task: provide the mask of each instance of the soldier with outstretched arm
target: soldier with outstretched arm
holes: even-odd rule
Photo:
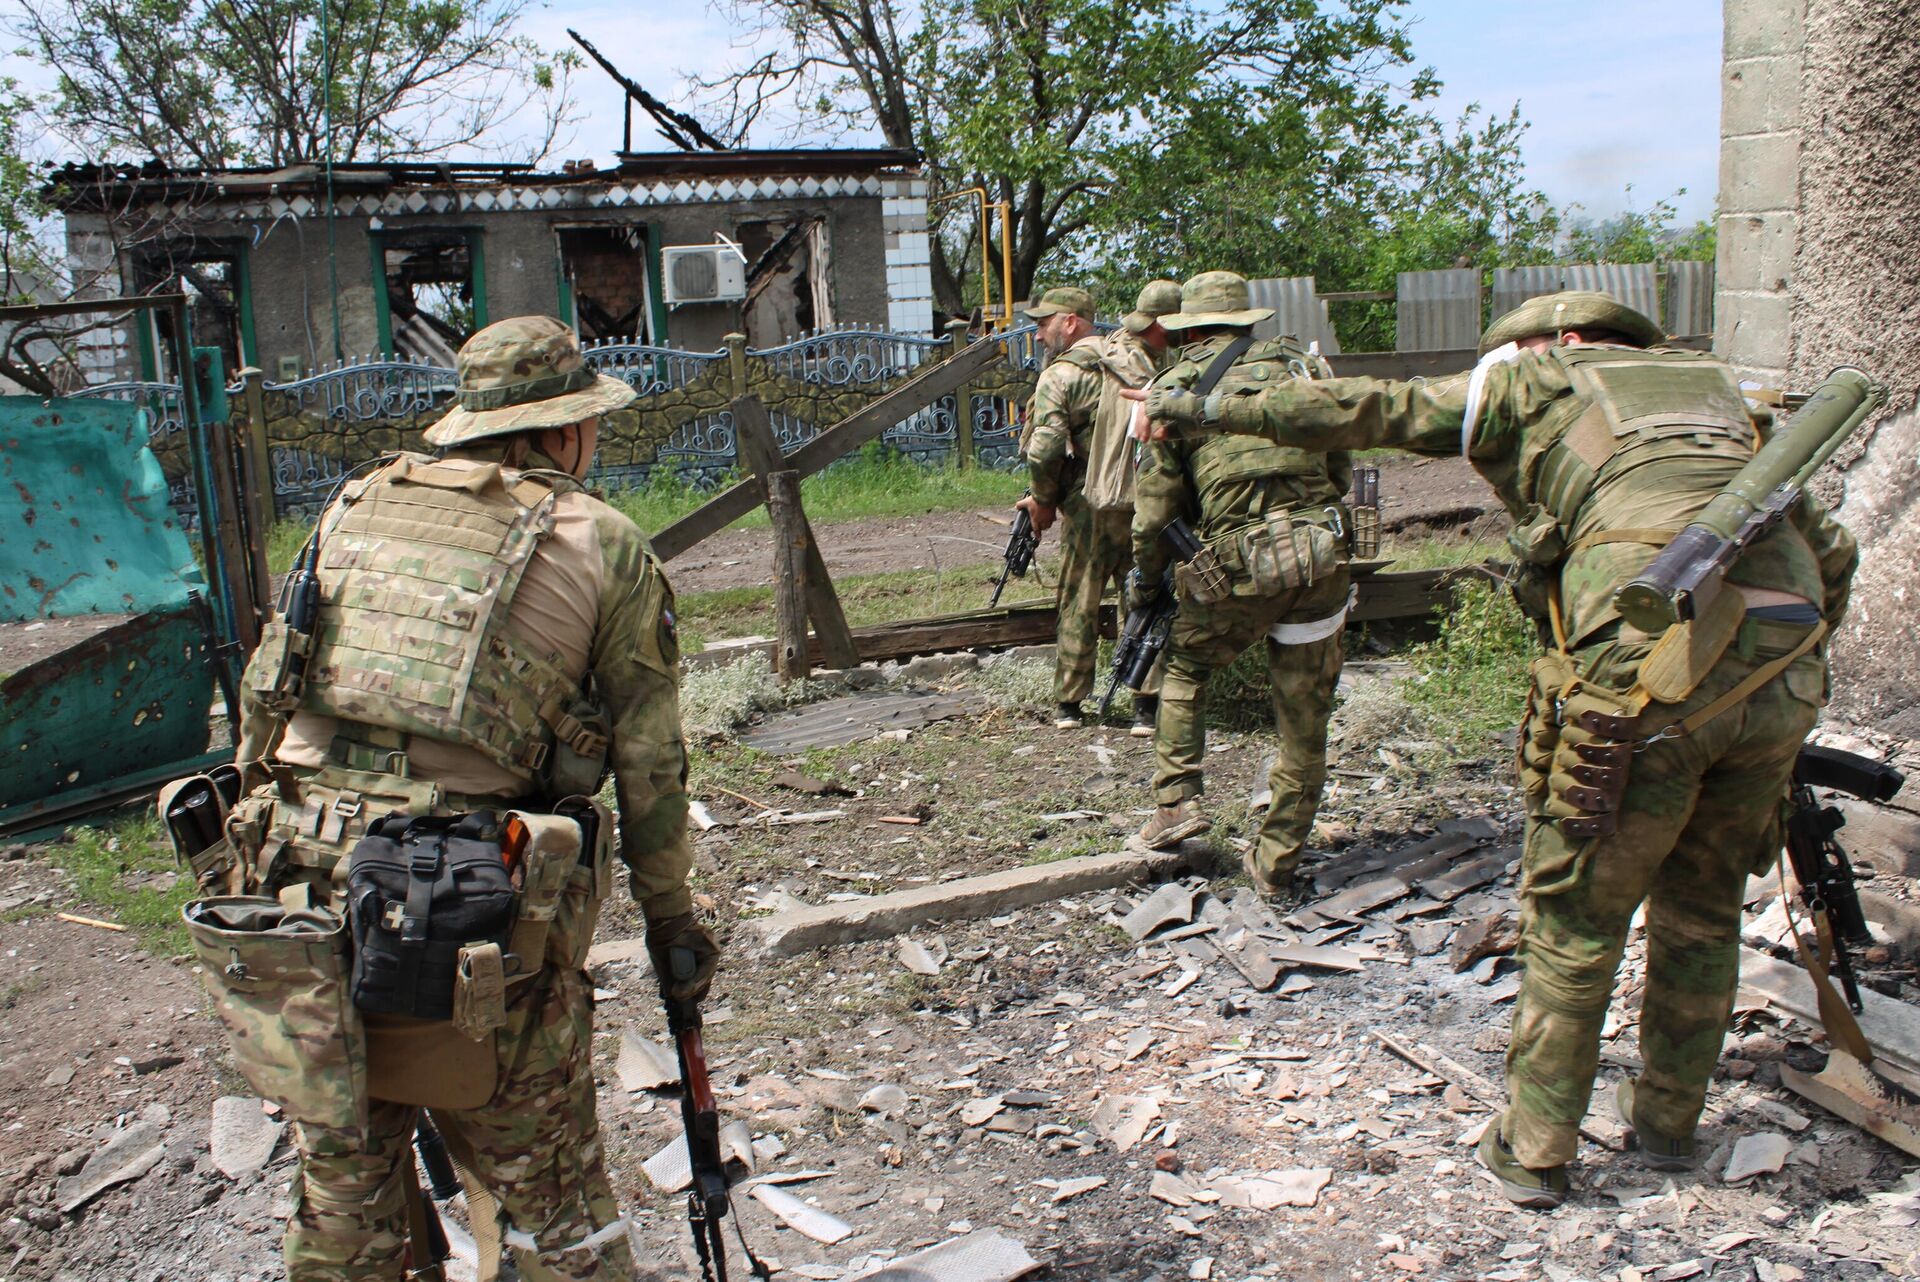
[[[1736,988],[1742,893],[1747,876],[1776,859],[1787,779],[1828,691],[1824,637],[1842,618],[1857,557],[1853,538],[1808,498],[1750,546],[1726,573],[1727,589],[1699,617],[1650,633],[1621,618],[1614,596],[1750,462],[1762,438],[1730,368],[1709,354],[1664,347],[1654,322],[1604,294],[1574,291],[1534,299],[1496,321],[1484,336],[1474,371],[1436,380],[1305,379],[1203,398],[1165,387],[1147,399],[1153,431],[1175,437],[1243,433],[1311,451],[1387,447],[1468,458],[1511,513],[1521,602],[1554,639],[1535,664],[1517,760],[1528,813],[1522,886],[1524,975],[1507,1056],[1508,1108],[1480,1142],[1479,1155],[1515,1203],[1546,1208],[1561,1203],[1598,1065],[1599,1040],[1631,919],[1645,900],[1648,949],[1639,1038],[1645,1069],[1619,1086],[1615,1103],[1651,1167],[1686,1168]]]

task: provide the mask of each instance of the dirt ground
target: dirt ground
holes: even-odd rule
[[[909,569],[930,569],[998,560],[1007,540],[1007,512],[970,510],[838,523],[815,530],[829,572],[839,577]],[[1391,532],[1416,524],[1440,527],[1464,525],[1496,502],[1487,486],[1462,459],[1422,460],[1396,456],[1378,459],[1383,526]],[[729,530],[706,540],[666,566],[676,590],[682,594],[769,583],[773,572],[769,530],[762,528]]]
[[[1700,1172],[1665,1178],[1599,1143],[1583,1147],[1574,1202],[1551,1216],[1514,1209],[1480,1176],[1470,1145],[1489,1112],[1469,1087],[1397,1058],[1380,1034],[1497,1082],[1515,975],[1499,951],[1462,972],[1450,960],[1466,933],[1511,920],[1516,832],[1498,744],[1438,775],[1416,764],[1421,745],[1338,723],[1314,903],[1424,856],[1457,878],[1311,928],[1269,916],[1232,876],[1193,882],[1192,911],[1136,944],[1119,925],[1147,888],[1098,891],[911,934],[942,965],[932,976],[910,972],[895,940],[854,943],[781,959],[758,950],[751,920],[775,910],[1116,849],[1143,817],[1151,749],[1115,730],[1053,732],[1034,708],[1000,705],[981,717],[935,724],[905,737],[774,758],[720,739],[697,746],[694,792],[718,824],[696,837],[697,887],[730,948],[709,1007],[709,1049],[724,1116],[746,1120],[762,1151],[758,1171],[849,1227],[833,1246],[802,1236],[745,1192],[735,1202],[747,1238],[789,1278],[843,1279],[936,1242],[989,1229],[1016,1240],[1055,1278],[1859,1279],[1918,1275],[1910,1159],[1780,1089],[1779,1064],[1818,1065],[1808,1033],[1744,1002],[1708,1109]],[[121,936],[49,916],[67,896],[40,849],[0,865],[0,977],[0,1278],[263,1280],[280,1276],[275,1250],[293,1167],[284,1139],[261,1173],[231,1180],[211,1165],[207,1127],[214,1098],[241,1091],[187,961],[148,958]],[[622,1083],[621,1038],[665,1039],[645,962],[598,964],[596,1071],[609,1161],[652,1277],[696,1278],[679,1198],[653,1188],[641,1166],[678,1134],[674,1102]],[[1222,732],[1209,745],[1217,861],[1232,868],[1268,737]],[[52,1204],[57,1183],[117,1132],[156,1122],[164,1150],[153,1168],[65,1215]],[[1288,938],[1326,949],[1351,972],[1299,965],[1261,992],[1229,957],[1238,940]],[[1636,944],[1616,1006],[1592,1123],[1611,1135],[1611,1083],[1635,1064]],[[1734,1186],[1721,1178],[1736,1140],[1760,1133],[1783,1136],[1785,1166]],[[1896,952],[1868,981],[1911,1002],[1920,992]],[[640,922],[621,896],[600,924],[602,944],[636,937]],[[774,782],[790,769],[855,794],[812,796]],[[764,824],[761,807],[838,814],[819,823]],[[1393,664],[1359,664],[1352,681],[1386,680]]]

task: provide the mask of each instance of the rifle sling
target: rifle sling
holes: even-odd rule
[[[1250,348],[1255,339],[1249,330],[1240,334],[1218,353],[1189,390],[1196,396],[1204,398],[1210,394],[1230,367]]]
[[[1792,903],[1787,891],[1787,866],[1783,844],[1779,857],[1778,877],[1781,899],[1800,958],[1813,983],[1819,1014],[1830,1044],[1851,1055],[1863,1065],[1870,1065],[1875,1058],[1872,1048],[1854,1015],[1835,987],[1830,975],[1829,962],[1837,945],[1833,938],[1831,925],[1822,914],[1814,914],[1812,923],[1818,940],[1818,950],[1809,949],[1805,936],[1796,922]]]

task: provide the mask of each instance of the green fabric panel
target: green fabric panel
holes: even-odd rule
[[[203,585],[184,534],[168,504],[168,490],[159,462],[148,447],[146,415],[130,404],[94,399],[0,397],[0,524],[0,622],[177,609],[186,603],[189,588]]]
[[[212,683],[200,618],[191,609],[141,615],[12,675],[0,684],[0,751],[7,765],[0,773],[0,809],[85,792],[116,779],[204,753],[209,748]]]

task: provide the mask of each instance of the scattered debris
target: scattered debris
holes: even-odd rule
[[[777,786],[811,795],[853,797],[859,795],[856,791],[836,782],[822,780],[794,770],[786,770],[775,774],[770,781]]]
[[[891,1262],[847,1276],[847,1282],[1010,1282],[1042,1267],[1019,1242],[990,1230],[977,1230]]]
[[[621,1029],[620,1046],[616,1061],[616,1072],[623,1089],[631,1093],[659,1090],[679,1085],[680,1073],[676,1054],[642,1036],[631,1027]]]
[[[1103,1095],[1092,1117],[1093,1130],[1120,1152],[1127,1152],[1140,1142],[1161,1112],[1159,1101],[1148,1096],[1126,1095]]]
[[[230,1179],[239,1180],[255,1175],[265,1167],[279,1141],[285,1125],[265,1115],[258,1099],[250,1096],[223,1096],[214,1101],[211,1116],[210,1151],[212,1164]]]
[[[100,919],[68,913],[63,911],[52,914],[59,920],[114,932],[126,932],[128,928],[121,924]]]
[[[1517,947],[1520,939],[1519,923],[1515,915],[1504,912],[1494,916],[1478,918],[1462,926],[1455,935],[1449,953],[1452,969],[1457,973],[1467,971],[1483,960],[1510,953]]]
[[[1185,923],[1193,921],[1195,888],[1182,884],[1169,882],[1157,888],[1137,905],[1119,924],[1130,938],[1138,942],[1162,927],[1175,922]]]
[[[1213,1190],[1219,1194],[1220,1205],[1243,1207],[1262,1211],[1285,1207],[1311,1207],[1317,1204],[1321,1192],[1331,1180],[1331,1167],[1267,1171],[1259,1174],[1224,1178],[1213,1183]]]
[[[936,938],[932,949],[910,938],[901,938],[897,950],[897,956],[902,966],[912,973],[925,976],[938,975],[949,954],[944,939]]]
[[[1051,1202],[1058,1203],[1071,1199],[1107,1185],[1109,1181],[1106,1176],[1087,1176],[1058,1181],[1044,1179],[1035,1182],[1040,1186],[1052,1189]]]
[[[1779,1172],[1793,1147],[1791,1139],[1774,1131],[1743,1135],[1734,1145],[1723,1174],[1723,1181],[1729,1184],[1737,1184],[1761,1174]]]
[[[141,1177],[158,1164],[164,1155],[163,1132],[171,1114],[164,1105],[151,1104],[142,1109],[137,1120],[111,1134],[104,1146],[90,1154],[78,1170],[60,1179],[55,1186],[55,1202],[61,1212],[71,1214],[107,1188]]]
[[[788,1226],[816,1241],[829,1245],[835,1244],[855,1232],[852,1225],[832,1214],[805,1202],[778,1185],[770,1183],[757,1183],[750,1189],[750,1195],[765,1206]]]

